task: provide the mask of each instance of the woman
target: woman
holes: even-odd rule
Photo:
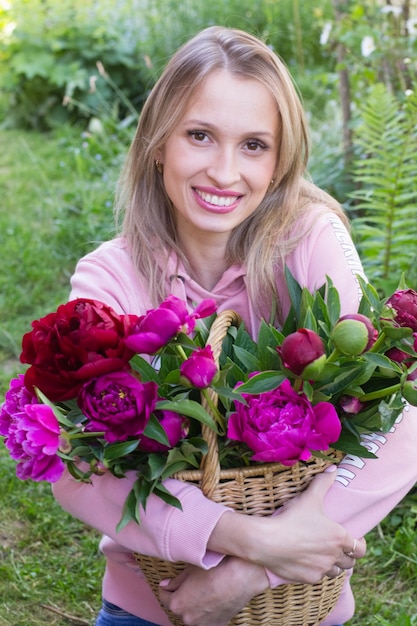
[[[80,260],[72,280],[71,297],[91,297],[105,302],[119,312],[141,314],[160,303],[170,292],[193,304],[209,297],[215,299],[219,310],[231,308],[239,311],[250,333],[255,337],[262,317],[269,317],[272,305],[277,304],[277,324],[281,323],[290,307],[282,272],[286,263],[299,283],[312,290],[319,288],[329,274],[341,295],[343,313],[356,311],[360,297],[356,275],[363,270],[346,227],[346,220],[337,202],[303,178],[308,155],[307,129],[302,107],[285,66],[267,46],[247,33],[215,26],[201,32],[174,55],[146,102],[119,186],[118,213],[124,217],[121,235]],[[313,582],[351,568],[365,552],[363,536],[391,510],[417,480],[417,466],[413,443],[417,437],[416,421],[404,415],[390,434],[371,443],[378,447],[378,460],[366,461],[353,457],[346,458],[337,471],[316,476],[310,488],[270,519],[240,515],[206,499],[196,487],[169,479],[167,486],[182,502],[183,512],[151,496],[140,527],[131,523],[117,534],[115,529],[134,476],[121,480],[108,475],[93,479],[93,486],[74,482],[67,473],[54,487],[55,496],[66,510],[103,533],[101,548],[107,561],[103,585],[103,605],[96,626],[170,625],[133,559],[133,551],[190,564],[177,579],[161,582],[160,598],[163,605],[181,616],[185,625],[224,626],[254,594],[287,581]],[[348,581],[336,609],[323,623],[328,626],[350,619],[354,611],[353,600]]]

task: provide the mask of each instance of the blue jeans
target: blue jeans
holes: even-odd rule
[[[95,626],[159,626],[156,624],[135,616],[122,609],[115,605],[103,600],[102,607],[98,615]]]
[[[95,626],[158,626],[158,625],[134,616],[113,604],[112,604],[103,599],[103,604],[98,616]],[[340,626],[344,625],[336,625]]]

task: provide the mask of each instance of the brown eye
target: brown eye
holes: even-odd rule
[[[256,151],[261,150],[266,148],[266,146],[262,143],[256,140],[249,140],[248,142],[247,140],[246,146],[249,151]]]
[[[189,131],[189,135],[197,141],[199,142],[203,142],[207,137],[206,133],[205,133],[202,131]]]

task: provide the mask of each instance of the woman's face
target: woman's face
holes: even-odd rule
[[[264,197],[273,178],[277,159],[278,129],[278,115],[276,103],[268,90],[257,80],[237,77],[226,70],[218,70],[209,75],[193,102],[186,111],[157,157],[163,164],[163,178],[167,194],[172,202],[180,238],[187,237],[189,241],[206,239],[210,234],[218,234],[227,239],[231,231],[255,211]]]

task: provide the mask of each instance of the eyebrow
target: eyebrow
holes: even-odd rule
[[[216,125],[206,121],[198,119],[184,119],[183,124],[188,125],[199,127],[210,130],[218,130],[218,127]],[[257,130],[255,131],[251,131],[245,132],[245,137],[268,137],[275,140],[275,134],[269,131],[265,130]]]

